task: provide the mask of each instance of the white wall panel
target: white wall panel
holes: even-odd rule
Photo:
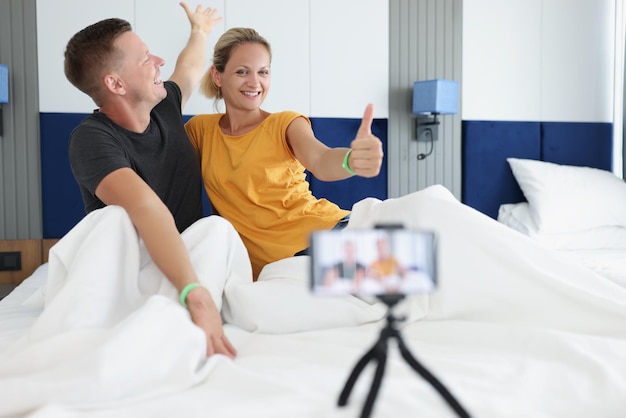
[[[328,117],[360,117],[367,102],[376,103],[376,117],[388,117],[388,0],[345,0],[339,3],[329,0],[302,1],[282,0],[218,0],[211,3],[225,19],[211,33],[207,47],[207,68],[210,64],[214,44],[225,29],[237,26],[253,27],[271,43],[273,52],[271,91],[264,105],[265,109],[272,112],[291,109],[313,116]],[[38,0],[38,26],[40,101],[40,112],[90,112],[95,106],[89,98],[69,84],[63,73],[63,52],[67,42],[73,34],[87,25],[108,17],[120,17],[130,21],[134,29],[154,54],[163,57],[166,63],[162,70],[163,78],[168,78],[172,73],[178,54],[185,44],[189,34],[189,25],[185,15],[177,0],[160,1],[157,6],[153,0],[112,0],[108,2],[77,0]],[[214,113],[213,102],[196,93],[184,109],[185,114]]]
[[[271,88],[263,107],[266,111],[275,112],[290,109],[310,116],[310,101],[311,93],[309,80],[311,76],[310,55],[310,32],[309,5],[312,0],[303,1],[283,0],[226,0],[225,17],[225,28],[241,26],[254,28],[269,41],[272,49]]]
[[[134,25],[134,2],[126,0],[110,0],[106,2],[90,0],[37,0],[37,34],[39,78],[39,106],[41,112],[79,112],[90,113],[95,107],[92,100],[69,83],[65,77],[63,70],[63,56],[67,42],[78,31],[88,25],[105,18],[117,17],[126,19]]]
[[[568,121],[609,122],[613,121],[614,64],[615,0],[544,0],[542,9],[543,23],[543,39],[541,51],[542,72],[541,93],[542,121]]]
[[[464,120],[492,120],[609,122],[613,121],[615,4],[616,0],[464,0],[462,112]]]
[[[311,0],[311,115],[321,117],[361,117],[367,103],[375,103],[375,118],[388,118],[389,66],[389,0]]]
[[[134,0],[136,15],[133,29],[142,39],[150,49],[152,53],[165,59],[165,64],[161,69],[161,73],[164,80],[170,77],[174,69],[177,57],[186,44],[190,34],[190,24],[184,10],[176,0],[160,1],[157,8],[155,0]],[[184,110],[184,114],[212,113],[213,106],[211,102],[199,93],[192,95]],[[224,19],[213,30],[207,41],[207,69],[211,58],[214,45],[224,30]],[[211,0],[210,7],[217,8],[219,16],[224,16],[224,0]],[[187,0],[187,4],[194,9],[199,3]]]
[[[541,6],[542,0],[464,0],[463,5],[463,41],[462,120],[540,120],[541,116]]]

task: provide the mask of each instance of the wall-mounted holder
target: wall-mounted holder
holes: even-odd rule
[[[432,115],[417,115],[415,120],[416,122],[416,130],[415,128],[416,135],[415,139],[419,142],[424,142],[438,139],[438,127],[440,123],[437,113]]]
[[[421,160],[432,154],[434,147],[434,143],[438,138],[438,127],[440,123],[436,113],[431,116],[427,115],[418,115],[416,118],[416,130],[415,128],[416,135],[415,139],[419,142],[429,142],[429,148],[427,152],[418,154],[416,159]]]
[[[421,160],[432,154],[434,146],[434,141],[438,139],[438,127],[440,123],[438,117],[441,114],[456,114],[458,111],[458,83],[450,80],[437,80],[418,81],[414,83],[413,92],[413,102],[412,113],[416,115],[416,134],[415,139],[419,142],[429,142],[430,145],[428,153],[419,153],[416,159]]]

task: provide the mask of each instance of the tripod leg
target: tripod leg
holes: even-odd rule
[[[471,417],[468,413],[460,404],[456,399],[440,381],[422,365],[418,361],[410,352],[406,346],[399,333],[396,335],[400,352],[402,356],[411,366],[418,373],[435,388],[457,414],[460,417],[467,418]]]
[[[339,398],[338,403],[339,406],[345,406],[351,391],[359,375],[370,360],[374,359],[377,345],[375,345],[358,361],[348,378],[342,391]]]
[[[375,373],[374,378],[360,417],[362,418],[366,418],[370,416],[371,412],[379,390],[381,385],[383,375],[385,370],[387,355],[386,345],[376,352],[377,356],[378,364]]]

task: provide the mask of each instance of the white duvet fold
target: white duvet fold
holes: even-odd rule
[[[626,338],[626,328],[622,325],[626,314],[626,289],[602,278],[562,256],[540,246],[529,238],[458,202],[449,191],[441,186],[433,186],[425,190],[399,198],[386,200],[368,199],[355,204],[348,228],[369,228],[378,223],[401,223],[408,227],[432,229],[438,234],[439,266],[439,289],[428,298],[428,320],[457,319],[503,323],[601,335],[608,335]]]

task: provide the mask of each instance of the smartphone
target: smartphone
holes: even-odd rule
[[[322,296],[341,295],[398,295],[433,292],[437,285],[437,253],[435,232],[428,230],[407,229],[399,227],[379,227],[372,229],[351,229],[316,231],[310,235],[311,273],[311,289],[314,294]]]

